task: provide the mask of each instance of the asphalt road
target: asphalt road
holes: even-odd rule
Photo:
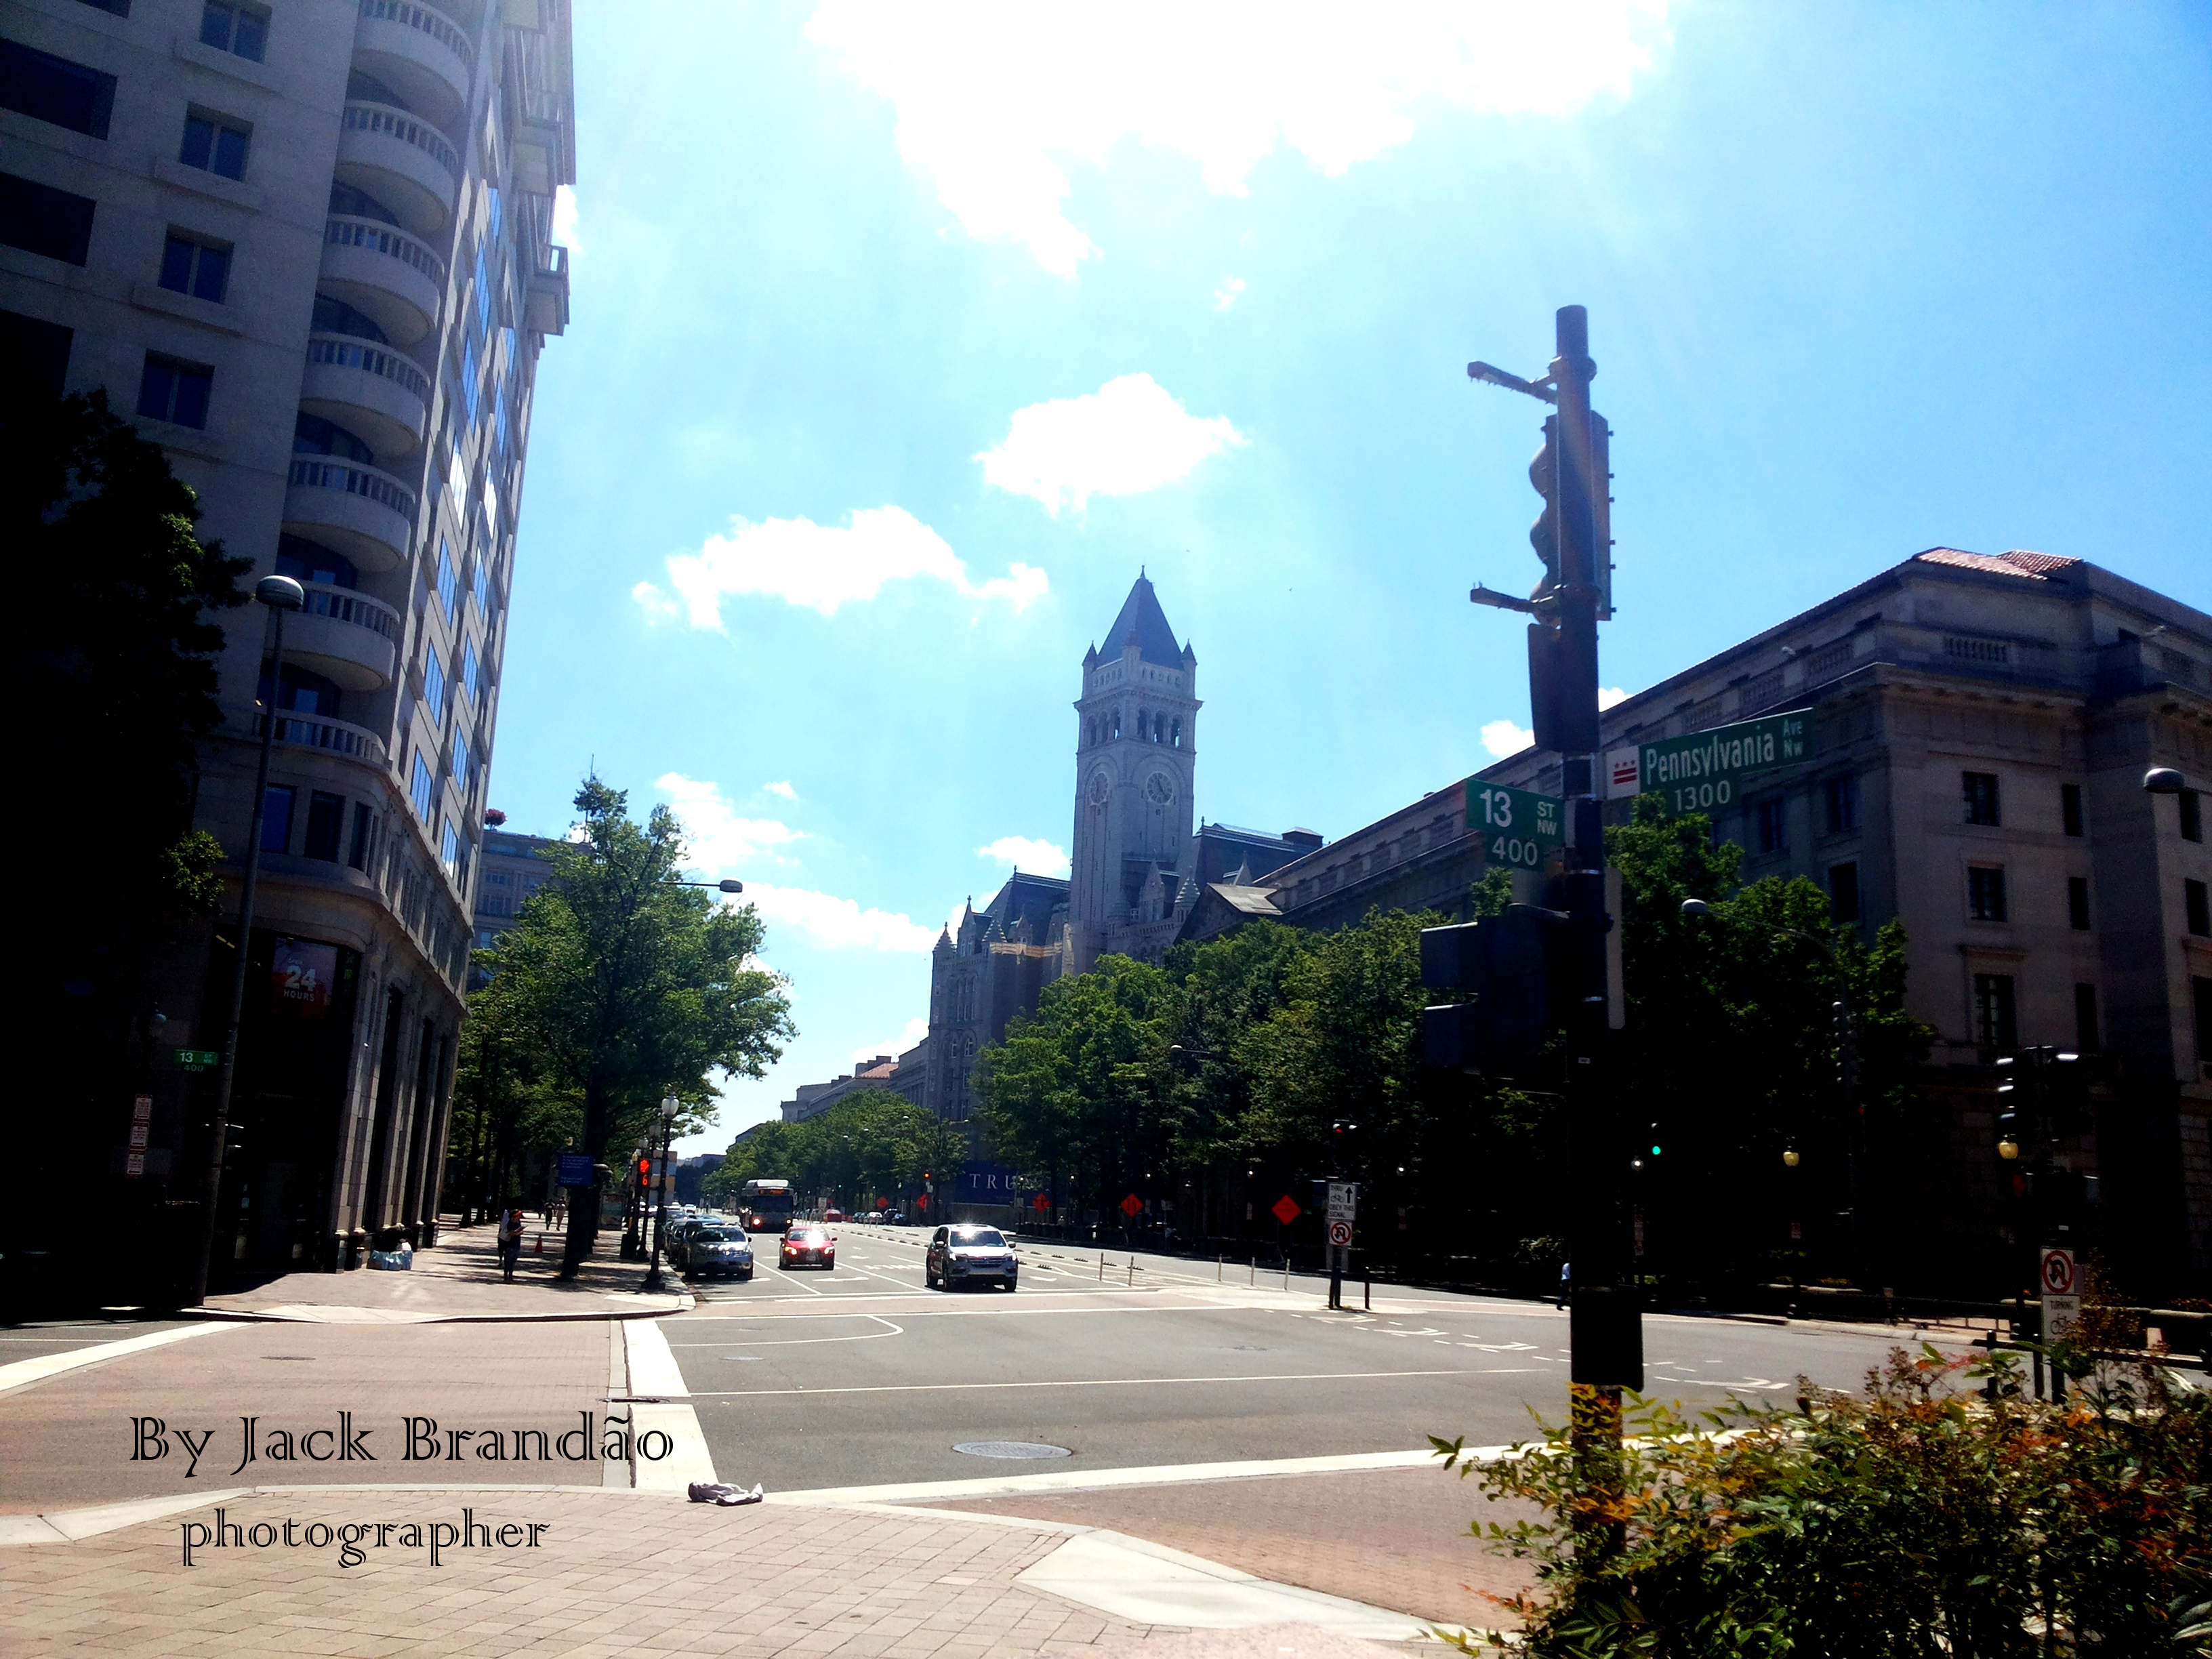
[[[154,1334],[198,1322],[180,1319],[119,1319],[94,1321],[44,1322],[0,1326],[0,1364],[69,1352],[80,1348]]]
[[[930,1292],[921,1282],[924,1231],[843,1225],[836,1270],[785,1273],[773,1266],[775,1239],[760,1237],[761,1267],[751,1283],[701,1283],[696,1310],[661,1322],[722,1478],[786,1490],[1411,1449],[1432,1433],[1482,1446],[1529,1437],[1532,1409],[1556,1421],[1566,1402],[1568,1316],[1547,1304],[1403,1289],[1376,1292],[1371,1311],[1326,1310],[1324,1280],[1222,1271],[1177,1260],[1109,1252],[1102,1281],[1097,1253],[1055,1245],[1024,1246],[1021,1289]],[[1789,1395],[1800,1372],[1826,1386],[1854,1387],[1900,1338],[1654,1315],[1645,1319],[1648,1394],[1693,1405]],[[955,1452],[956,1443],[1014,1440],[1067,1448],[1072,1456],[1020,1464]]]

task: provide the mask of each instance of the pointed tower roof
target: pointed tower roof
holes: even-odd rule
[[[1184,655],[1160,606],[1154,587],[1141,571],[1107,635],[1104,655],[1114,658],[1133,636],[1146,660],[1164,665],[1179,662]]]

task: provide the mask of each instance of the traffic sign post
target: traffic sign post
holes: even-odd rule
[[[1326,1184],[1326,1219],[1330,1273],[1328,1307],[1340,1309],[1342,1284],[1356,1219],[1358,1183],[1333,1180]]]
[[[1466,821],[1469,830],[1479,836],[1486,864],[1534,870],[1542,867],[1552,853],[1564,847],[1566,839],[1563,799],[1472,778],[1466,782]]]
[[[2047,1355],[2052,1345],[2066,1340],[2080,1316],[2081,1304],[2075,1258],[2070,1249],[2047,1245],[2039,1254],[2039,1281],[2041,1295],[2041,1343]],[[2063,1375],[2054,1360],[2051,1367],[2052,1400],[2063,1401],[2064,1392]]]

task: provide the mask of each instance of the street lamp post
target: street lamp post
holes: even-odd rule
[[[653,1228],[652,1252],[648,1273],[641,1287],[647,1293],[659,1292],[665,1286],[660,1262],[665,1221],[665,1204],[655,1204],[650,1218]],[[667,1182],[666,1167],[673,1121],[680,1109],[680,1101],[673,1092],[665,1097],[660,1107],[663,1127],[660,1158],[656,1169],[661,1182]]]
[[[302,609],[305,589],[293,578],[273,574],[258,582],[254,598],[268,610],[273,628],[270,695],[262,713],[261,739],[246,846],[234,960],[226,1029],[217,1079],[203,1204],[204,1212],[201,1246],[195,1261],[188,1306],[204,1303],[211,1262],[235,1074],[238,1039],[246,980],[263,829],[263,817],[281,696],[284,618],[287,612]]]

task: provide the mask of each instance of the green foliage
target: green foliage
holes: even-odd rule
[[[878,1197],[908,1198],[921,1189],[926,1174],[942,1180],[957,1172],[966,1151],[959,1129],[892,1091],[878,1090],[856,1092],[799,1123],[767,1122],[732,1144],[726,1160],[706,1177],[705,1190],[718,1200],[732,1197],[748,1179],[789,1179],[803,1199],[811,1196],[825,1204],[842,1198],[848,1206],[867,1207]]]
[[[664,805],[641,827],[627,815],[625,795],[590,777],[574,799],[580,819],[576,839],[551,851],[554,877],[523,903],[516,927],[478,959],[493,977],[470,1003],[477,1043],[502,1075],[521,1079],[550,1127],[556,1102],[574,1102],[575,1147],[597,1158],[659,1136],[659,1101],[672,1091],[684,1103],[678,1135],[710,1121],[714,1073],[760,1077],[793,1030],[780,979],[757,962],[765,930],[755,908],[715,906],[700,890],[679,884],[684,852],[677,821]],[[572,1220],[571,1259],[587,1230]]]
[[[1558,1429],[1496,1463],[1461,1467],[1490,1498],[1534,1501],[1546,1519],[1473,1528],[1496,1552],[1534,1563],[1539,1590],[1509,1605],[1527,1626],[1516,1645],[1536,1659],[1610,1659],[1610,1656],[1757,1656],[1760,1659],[2006,1659],[2034,1654],[2212,1654],[2204,1605],[2212,1596],[2212,1395],[2173,1388],[2158,1370],[2100,1376],[2064,1407],[2020,1399],[2013,1357],[1970,1361],[1923,1350],[1895,1352],[1860,1394],[1820,1391],[1801,1379],[1796,1406],[1744,1406],[1688,1418],[1675,1408],[1636,1401],[1620,1449]],[[1999,1398],[1986,1401],[1956,1388],[1960,1376],[1998,1382]],[[1461,1443],[1437,1443],[1448,1464],[1457,1464]]]

